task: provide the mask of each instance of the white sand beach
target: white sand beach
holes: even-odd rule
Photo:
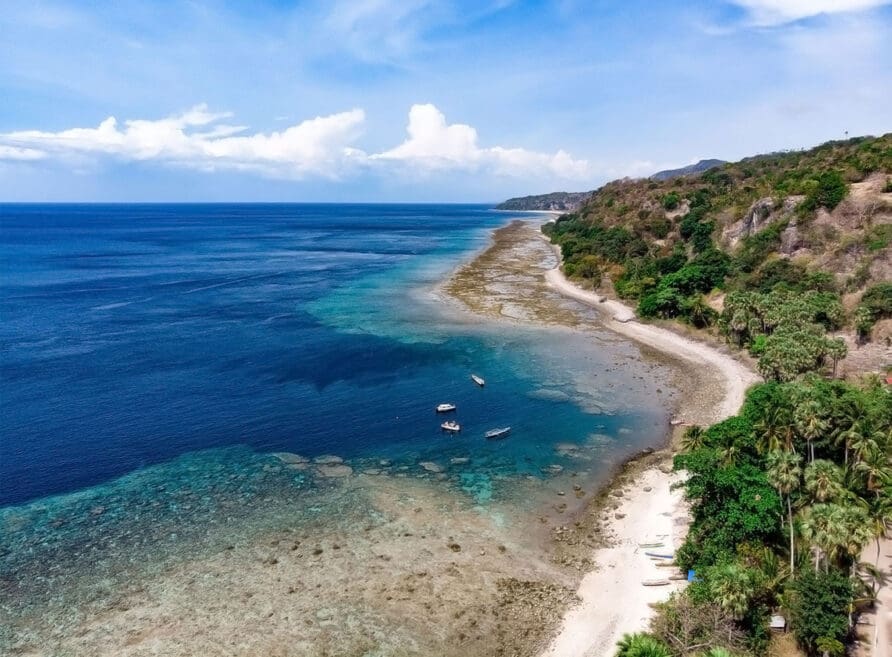
[[[685,583],[673,581],[669,586],[649,587],[641,585],[643,580],[667,576],[678,570],[658,567],[638,545],[645,542],[662,541],[663,546],[652,551],[671,554],[684,540],[688,519],[681,491],[670,488],[680,477],[664,468],[651,468],[642,473],[625,497],[620,511],[606,520],[606,526],[614,538],[614,545],[596,550],[592,557],[597,569],[586,574],[577,591],[580,602],[568,611],[557,634],[542,655],[546,657],[606,657],[613,654],[616,643],[624,633],[645,630],[653,613],[652,604],[666,599]],[[760,378],[742,363],[708,345],[686,338],[666,329],[637,322],[633,311],[619,301],[603,300],[599,295],[581,289],[566,279],[559,268],[546,272],[547,283],[562,294],[592,306],[606,314],[605,323],[611,329],[634,340],[716,374],[724,387],[722,401],[709,412],[700,411],[686,415],[685,403],[680,411],[684,420],[701,424],[715,422],[735,414],[743,403],[746,390]]]

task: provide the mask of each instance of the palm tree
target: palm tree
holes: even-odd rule
[[[844,535],[847,524],[843,507],[835,504],[825,503],[819,503],[805,509],[801,516],[800,530],[803,537],[811,546],[814,556],[814,564],[815,572],[819,571],[822,563],[827,567],[831,560],[835,560],[840,548],[840,544],[846,540]]]
[[[794,451],[793,440],[793,425],[788,410],[779,404],[769,410],[753,425],[758,437],[757,448],[760,454],[780,449],[781,444],[789,451]]]
[[[804,473],[805,487],[812,499],[818,502],[826,502],[838,497],[844,492],[843,479],[843,471],[830,460],[819,459],[812,462],[806,467]]]
[[[875,565],[878,567],[881,545],[881,541],[892,528],[892,497],[886,496],[877,496],[871,500],[866,502],[866,510],[869,520],[870,528],[876,543],[876,554]]]
[[[814,460],[814,452],[813,441],[820,437],[828,427],[828,423],[823,414],[823,409],[821,405],[817,400],[811,399],[798,406],[794,412],[794,421],[797,430],[800,435],[805,438],[808,444],[810,462]]]
[[[771,451],[767,458],[767,475],[770,482],[786,500],[787,510],[787,518],[790,540],[790,566],[791,576],[795,575],[795,557],[794,530],[791,497],[791,493],[799,488],[802,471],[801,464],[802,458],[797,454],[786,451]]]
[[[877,497],[881,497],[885,488],[892,482],[892,467],[890,467],[889,456],[883,453],[877,448],[863,454],[855,465],[855,470],[860,473],[865,477],[865,483],[867,490],[874,493]]]
[[[695,425],[686,428],[682,438],[682,447],[684,451],[691,452],[703,447],[705,443],[705,432],[702,427]]]
[[[617,649],[616,657],[672,657],[672,654],[667,646],[655,637],[651,635],[643,633],[636,633],[632,634],[625,634],[621,640],[617,643]]]
[[[726,613],[735,620],[741,620],[748,610],[750,601],[755,593],[756,586],[752,575],[748,569],[738,563],[733,563],[722,566],[716,567],[709,576],[710,584],[715,599]]]

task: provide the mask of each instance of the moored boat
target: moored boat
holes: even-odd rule
[[[481,377],[477,375],[473,374],[471,374],[471,378],[478,386],[483,387],[485,384],[485,380]]]
[[[441,429],[448,432],[452,433],[456,433],[461,431],[461,425],[456,421],[452,420],[448,420],[441,424]]]
[[[488,439],[500,439],[505,437],[511,432],[511,427],[505,427],[501,428],[497,428],[490,430],[485,433],[485,437]]]
[[[442,403],[437,405],[436,412],[441,413],[455,411],[456,409],[456,405],[451,403]]]

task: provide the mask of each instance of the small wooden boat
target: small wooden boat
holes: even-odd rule
[[[451,403],[442,403],[437,405],[436,410],[437,413],[442,413],[454,411],[456,410],[456,405]]]
[[[670,584],[670,581],[667,579],[649,579],[641,581],[643,586],[665,586]]]
[[[673,554],[663,554],[652,552],[645,552],[645,555],[650,557],[664,559],[671,559],[675,558]]]
[[[441,423],[441,429],[448,432],[453,433],[457,433],[461,431],[461,426],[457,421],[453,420],[449,420]]]
[[[649,543],[639,543],[638,546],[640,548],[658,548],[664,546],[664,542],[651,542]]]
[[[481,377],[474,374],[471,374],[471,378],[478,386],[483,387],[485,384],[485,380]]]
[[[672,568],[676,567],[676,565],[674,561],[664,561],[655,563],[656,568],[657,567],[664,568]]]
[[[505,437],[511,432],[511,427],[505,427],[501,428],[497,428],[490,430],[485,433],[485,438],[490,439],[500,439]]]

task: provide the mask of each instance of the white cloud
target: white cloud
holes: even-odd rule
[[[403,162],[428,170],[485,170],[500,175],[516,176],[547,175],[565,179],[583,179],[590,175],[590,168],[587,161],[574,159],[562,149],[551,155],[520,148],[491,147],[482,149],[477,142],[477,131],[467,124],[448,124],[444,115],[433,104],[416,104],[411,107],[407,129],[408,137],[404,142],[394,148],[372,156],[371,159]]]
[[[731,0],[731,2],[747,11],[753,24],[759,26],[770,26],[779,25],[822,14],[846,13],[866,10],[889,4],[891,0]]]
[[[74,155],[109,155],[125,160],[156,160],[202,170],[221,168],[255,170],[274,177],[299,178],[309,175],[337,177],[355,160],[364,160],[365,154],[349,146],[358,136],[365,117],[360,109],[307,120],[279,132],[240,135],[247,128],[219,123],[229,113],[210,113],[205,105],[199,105],[180,115],[157,120],[127,120],[121,128],[114,117],[108,117],[95,128],[75,128],[57,132],[27,131],[0,133],[0,159],[37,159],[37,153],[63,158]]]
[[[12,146],[8,146],[0,144],[0,161],[5,160],[28,161],[39,160],[45,158],[46,154],[42,151],[35,149]]]
[[[211,113],[205,105],[199,105],[182,114],[157,120],[126,120],[122,125],[112,116],[92,128],[73,128],[56,132],[34,130],[0,133],[0,160],[15,161],[49,159],[80,163],[86,158],[109,157],[125,161],[152,161],[206,171],[225,169],[252,171],[267,177],[297,179],[316,176],[337,179],[360,167],[410,166],[417,171],[462,171],[520,178],[553,178],[565,180],[582,180],[591,176],[591,168],[587,161],[575,159],[562,149],[551,155],[519,148],[479,147],[476,129],[466,124],[447,124],[445,116],[433,105],[413,105],[409,113],[408,138],[396,147],[371,156],[354,146],[365,120],[364,111],[359,109],[303,121],[278,132],[246,134],[247,128],[224,123],[230,113]]]

